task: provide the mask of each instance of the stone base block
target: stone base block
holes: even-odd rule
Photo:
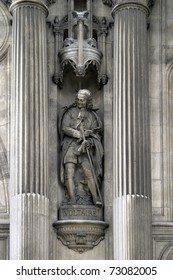
[[[103,208],[99,208],[94,206],[88,205],[64,205],[59,208],[59,220],[98,220],[102,221],[103,219]]]

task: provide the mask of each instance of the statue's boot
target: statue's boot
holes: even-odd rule
[[[101,201],[97,194],[94,180],[95,179],[91,178],[89,179],[88,180],[88,186],[92,195],[94,204],[96,205],[94,206],[101,208],[103,206]]]
[[[68,195],[70,199],[69,198],[68,204],[76,204],[75,192],[74,175],[75,169],[75,165],[73,163],[69,163],[66,165],[65,174],[65,185],[67,189]]]
[[[68,204],[76,204],[76,200],[74,192],[75,186],[73,180],[74,179],[67,179],[66,182],[66,186],[68,194],[70,199],[69,198]]]

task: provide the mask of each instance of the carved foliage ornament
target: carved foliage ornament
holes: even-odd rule
[[[149,0],[148,3],[149,8],[153,6],[155,1],[156,0]]]
[[[112,7],[113,3],[113,1],[111,0],[101,0],[104,2],[102,3],[109,6]]]

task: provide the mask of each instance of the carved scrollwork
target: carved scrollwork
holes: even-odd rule
[[[0,42],[0,61],[3,60],[7,53],[9,44],[8,45],[9,33],[9,19],[7,13],[6,8],[0,1],[0,11],[1,25]]]
[[[113,3],[113,1],[111,0],[102,0],[103,4],[108,5],[106,6],[112,7]]]
[[[68,220],[66,221],[58,221],[53,224],[53,225],[56,230],[58,239],[66,246],[70,249],[71,249],[79,253],[83,253],[94,248],[96,246],[103,240],[105,235],[105,231],[108,226],[108,224],[102,221],[92,221],[72,220]]]
[[[156,0],[148,0],[148,7],[150,8],[154,5],[155,1]]]

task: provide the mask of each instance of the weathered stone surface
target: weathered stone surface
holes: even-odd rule
[[[113,92],[113,80],[123,88],[126,84],[125,78],[118,82],[118,78],[113,76],[114,61],[113,56],[114,40],[121,45],[123,36],[114,38],[113,29],[118,27],[113,23],[111,11],[116,5],[124,9],[130,5],[132,10],[135,3],[141,11],[144,6],[146,15],[150,7],[149,26],[147,33],[148,44],[149,68],[150,142],[151,164],[152,192],[153,249],[153,259],[173,259],[172,242],[173,196],[172,192],[173,182],[173,153],[172,107],[173,99],[172,95],[173,81],[173,38],[172,34],[173,26],[173,0],[159,1],[146,0],[112,1],[96,0],[92,1],[93,15],[100,20],[106,16],[109,31],[105,35],[105,62],[106,72],[109,77],[108,83],[101,89],[95,88],[96,77],[91,70],[87,74],[87,79],[81,82],[85,88],[89,88],[94,94],[94,101],[103,122],[104,132],[103,144],[105,153],[104,158],[104,173],[101,191],[104,201],[104,219],[110,224],[104,240],[92,249],[81,254],[65,246],[58,240],[52,225],[57,218],[57,209],[61,204],[64,197],[64,190],[61,185],[58,175],[60,164],[60,141],[57,135],[57,123],[62,112],[62,107],[71,104],[74,100],[78,84],[71,71],[67,68],[63,90],[58,89],[56,85],[51,80],[55,72],[55,40],[52,25],[56,16],[61,20],[68,14],[68,2],[72,5],[74,1],[34,1],[0,0],[0,136],[6,149],[7,159],[3,168],[5,172],[9,158],[9,144],[14,135],[9,130],[10,125],[9,117],[11,113],[9,105],[14,103],[11,98],[11,79],[12,68],[11,59],[12,53],[11,32],[15,25],[15,18],[9,12],[10,3],[40,3],[49,6],[49,11],[47,29],[48,40],[44,46],[47,53],[45,57],[49,60],[39,68],[48,69],[49,113],[49,123],[45,125],[49,130],[48,140],[49,160],[49,181],[46,188],[50,201],[49,214],[43,203],[48,200],[44,197],[39,198],[42,208],[37,207],[34,201],[38,198],[39,194],[34,195],[24,194],[20,199],[16,197],[23,207],[20,214],[15,212],[15,222],[22,221],[18,225],[19,231],[24,232],[22,226],[24,222],[26,232],[33,228],[32,234],[36,236],[36,242],[41,244],[45,241],[38,237],[36,219],[40,217],[38,213],[42,213],[44,223],[47,229],[49,222],[49,254],[48,259],[111,259],[115,257],[114,251],[115,231],[115,214],[119,217],[119,223],[125,225],[126,216],[123,209],[128,209],[127,213],[129,220],[124,228],[126,234],[122,237],[125,248],[129,240],[127,231],[132,225],[136,227],[135,218],[138,222],[138,226],[141,225],[138,217],[127,204],[127,200],[141,210],[140,206],[141,200],[150,215],[149,200],[136,196],[125,197],[121,202],[117,199],[117,208],[113,206],[113,199],[114,195],[113,182],[116,177],[112,165],[113,130],[114,124],[112,116],[115,110]],[[8,177],[6,182],[0,180],[0,259],[9,259],[8,236],[9,210]],[[33,108],[31,100],[35,95],[30,94],[34,89],[33,84],[41,85],[30,66],[39,62],[28,55],[28,60],[24,59],[25,55],[22,51],[26,48],[20,43],[18,47],[21,58],[21,64],[17,62],[19,72],[25,72],[24,66],[29,69],[32,79],[24,85],[23,82],[16,82],[19,86],[16,90],[17,94],[20,89],[23,94],[17,95],[24,101],[27,97],[28,108]],[[21,142],[24,137],[31,146],[30,151],[30,157],[33,158],[37,149],[33,150],[32,145],[38,146],[35,136],[31,133],[27,139],[23,133],[19,133]],[[33,48],[42,37],[41,32],[28,34],[35,34],[30,42],[27,36],[27,43]],[[28,176],[38,183],[37,177],[33,176],[34,172],[38,173],[38,168],[34,169],[31,163],[22,170],[34,170]],[[138,252],[135,241],[140,242],[137,236],[130,230],[133,241],[130,245],[134,245],[134,250]],[[25,257],[32,257],[32,253],[35,248],[33,244],[29,248],[26,244],[28,255],[25,251]],[[23,118],[22,107],[18,106],[16,112],[20,112],[23,122],[19,122],[21,126],[30,118]],[[121,51],[124,62],[131,58],[122,46]],[[25,212],[25,203],[31,207],[35,207],[33,212]],[[10,236],[23,240],[16,230]],[[20,258],[18,242],[13,249]],[[20,33],[24,31],[21,17]],[[130,70],[124,66],[124,76]],[[127,16],[124,26],[124,31],[127,30]],[[85,1],[76,1],[81,2],[80,7],[85,6]],[[137,178],[139,183],[141,174],[139,171]],[[139,246],[145,250],[143,241]],[[128,46],[126,37],[123,46]],[[23,145],[18,151],[22,155]],[[26,221],[27,213],[31,223]],[[42,164],[37,155],[37,163]],[[29,33],[30,26],[24,30]],[[43,253],[39,246],[40,257]],[[27,157],[26,162],[33,162]],[[11,176],[13,177],[14,171],[12,167]],[[129,81],[126,92],[131,85]],[[21,173],[16,172],[20,179]],[[28,184],[22,183],[23,188]],[[123,167],[124,173],[128,170]],[[17,164],[19,158],[15,157]],[[40,48],[34,53],[39,53]],[[129,109],[133,103],[129,103]],[[31,116],[31,128],[33,119]],[[123,254],[120,249],[119,255]],[[124,119],[122,114],[120,120]],[[40,145],[40,156],[42,149]],[[117,242],[120,238],[116,236]],[[141,28],[146,24],[142,23]],[[138,83],[138,78],[134,80]]]
[[[11,234],[10,259],[48,259],[49,252],[48,235],[48,222],[49,210],[48,187],[48,114],[47,77],[46,24],[47,7],[40,1],[15,1],[11,6],[11,11],[13,15],[13,62],[12,81],[11,134],[11,154],[10,158],[11,174],[10,186],[11,190],[11,222],[10,226]],[[21,71],[17,71],[20,67]]]
[[[91,205],[64,205],[66,206],[61,206],[59,209],[59,220],[103,220],[103,208],[99,208]]]
[[[113,105],[114,109],[113,118],[114,122],[113,143],[113,159],[115,198],[114,202],[115,206],[114,218],[115,228],[119,227],[119,231],[115,231],[114,250],[116,259],[148,259],[152,258],[151,213],[151,192],[150,159],[149,123],[148,114],[149,110],[148,101],[149,96],[148,85],[148,67],[147,50],[146,1],[116,1],[116,5],[113,11],[115,22],[114,38],[116,38],[114,44],[114,59],[115,63],[114,70],[114,100]],[[143,231],[141,231],[141,224],[143,224]]]

